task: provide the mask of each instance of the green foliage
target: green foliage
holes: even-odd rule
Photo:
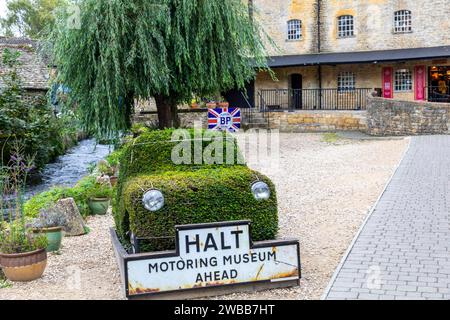
[[[120,159],[123,155],[123,148],[118,148],[120,149],[117,149],[108,155],[105,160],[106,160],[111,167],[118,167],[120,162]]]
[[[17,31],[23,36],[26,36],[34,39],[40,37],[47,28],[51,28],[55,20],[53,13],[56,8],[64,8],[67,4],[67,0],[7,0],[6,5],[8,12],[7,17],[0,19],[0,24],[6,32],[6,35],[11,36]]]
[[[189,171],[207,167],[226,166],[226,160],[225,156],[228,150],[232,150],[230,162],[234,164],[244,163],[243,158],[238,148],[234,137],[229,134],[215,131],[197,130],[192,129],[184,130],[166,129],[168,130],[155,130],[141,135],[123,147],[122,156],[120,160],[120,169],[121,177],[129,177],[143,174],[170,171]],[[224,156],[219,158],[223,159],[224,164],[205,164],[203,160],[207,150],[211,150],[211,155],[215,156],[215,150],[207,147],[213,146],[212,142],[218,142],[222,144],[221,150]],[[192,150],[187,154],[186,161],[183,165],[175,165],[172,159],[172,153],[176,150],[180,150],[176,154],[181,156],[185,155],[183,149]],[[198,147],[200,154],[194,152]],[[196,154],[200,156],[200,160],[196,158]]]
[[[337,142],[337,141],[341,139],[338,134],[334,133],[325,133],[322,140],[327,143],[333,144]]]
[[[276,190],[270,179],[259,173],[251,170],[244,165],[234,164],[230,165],[220,164],[174,165],[171,160],[172,148],[180,142],[169,142],[174,130],[154,131],[140,136],[125,147],[120,163],[121,167],[114,214],[117,228],[122,237],[130,230],[140,237],[173,237],[175,233],[174,225],[250,219],[253,223],[252,234],[254,240],[266,240],[275,238],[278,228]],[[165,206],[159,212],[149,212],[142,205],[143,194],[150,189],[161,190],[165,198]],[[251,192],[251,185],[258,180],[266,182],[271,188],[271,198],[267,201],[256,201]],[[145,250],[158,250],[173,249],[174,245],[172,240],[159,240],[146,243]],[[230,140],[236,154],[239,154],[235,140]],[[211,141],[203,141],[203,150],[211,145]],[[188,131],[193,138],[194,130]],[[195,144],[191,140],[188,144]]]
[[[24,213],[27,217],[31,217],[33,218],[38,217],[41,211],[49,208],[61,199],[70,198],[74,199],[83,217],[90,215],[90,210],[88,206],[88,202],[89,198],[96,198],[108,197],[110,198],[114,196],[114,190],[108,186],[97,184],[95,176],[88,176],[83,178],[72,188],[68,188],[54,187],[47,191],[34,196],[24,204]]]
[[[87,0],[80,2],[81,18],[81,30],[70,28],[67,24],[68,15],[60,15],[49,39],[58,69],[59,82],[71,88],[69,99],[76,102],[86,131],[93,132],[98,136],[113,136],[130,127],[130,117],[134,104],[134,98],[162,97],[166,103],[157,107],[167,109],[181,102],[190,101],[193,94],[203,96],[237,87],[241,88],[256,75],[255,66],[266,67],[266,52],[260,35],[264,34],[256,22],[250,19],[247,7],[242,0],[192,0],[188,1],[170,0],[112,0],[106,1]]]
[[[72,117],[65,116],[56,118],[52,107],[48,105],[45,96],[39,96],[34,98],[32,102],[26,102],[22,99],[26,94],[22,87],[20,78],[18,74],[19,58],[20,52],[6,49],[3,52],[2,68],[4,66],[9,71],[2,75],[3,82],[5,83],[5,87],[0,96],[0,148],[2,152],[0,154],[0,162],[4,164],[8,162],[11,154],[12,146],[12,141],[21,141],[25,147],[24,154],[35,157],[35,166],[39,169],[59,155],[65,152],[65,150],[75,144],[77,140],[77,128],[73,125],[75,121]]]
[[[255,241],[274,239],[278,230],[276,193],[273,185],[268,178],[245,167],[238,167],[208,169],[189,172],[168,172],[160,174],[139,176],[127,182],[124,188],[123,199],[125,214],[121,219],[129,221],[129,228],[137,235],[143,237],[162,237],[175,235],[175,226],[185,224],[240,220],[252,220],[252,236]],[[165,197],[165,206],[159,212],[148,212],[141,203],[144,192],[151,189],[161,190]],[[269,184],[272,192],[271,197],[268,201],[256,201],[251,192],[251,184],[257,180],[261,180]],[[164,242],[156,241],[149,243],[149,250],[157,250],[174,249],[174,241]]]
[[[1,269],[0,270],[0,289],[3,289],[11,287],[12,285],[6,278],[3,273]]]
[[[24,224],[19,221],[15,221],[7,226],[0,230],[0,252],[6,254],[16,254],[30,252],[37,250],[46,248],[48,243],[47,237],[44,235],[33,235],[30,229],[27,229]]]
[[[16,254],[30,252],[47,247],[47,238],[44,236],[34,236],[27,225],[25,217],[23,213],[23,191],[26,184],[26,180],[27,174],[32,166],[32,162],[27,161],[24,157],[23,150],[18,142],[15,142],[14,151],[10,160],[6,166],[0,166],[0,172],[7,172],[9,175],[0,174],[0,209],[1,217],[3,217],[3,210],[6,209],[9,213],[9,219],[10,223],[0,222],[0,253],[7,254]],[[12,195],[11,201],[3,201],[6,195]]]

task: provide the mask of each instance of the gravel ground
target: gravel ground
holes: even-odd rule
[[[113,225],[112,215],[89,217],[87,223],[91,230],[89,234],[79,237],[67,237],[63,239],[63,245],[59,254],[49,254],[47,267],[43,277],[38,280],[27,283],[14,283],[10,288],[0,289],[0,300],[12,299],[53,300],[86,300],[123,299],[121,291],[120,276],[111,244],[109,233],[109,227]]]
[[[280,134],[280,166],[266,167],[252,166],[266,174],[274,181],[278,191],[280,222],[279,238],[295,238],[300,240],[303,277],[299,288],[274,290],[248,294],[236,294],[225,296],[220,299],[319,299],[344,253],[372,205],[374,204],[394,170],[407,146],[409,139],[383,140],[363,140],[341,139],[326,143],[321,134]],[[0,299],[122,299],[120,279],[111,245],[108,228],[113,225],[112,216],[90,217],[88,221],[91,232],[86,236],[64,239],[61,255],[50,255],[47,270],[42,279],[26,284],[14,283],[11,288],[0,289]]]
[[[331,143],[324,141],[324,136],[320,134],[280,134],[280,163],[278,168],[250,165],[255,169],[259,170],[269,176],[276,185],[278,195],[280,226],[279,238],[294,238],[300,240],[301,250],[302,275],[301,286],[297,288],[273,290],[249,294],[235,294],[223,297],[220,299],[293,299],[320,299],[341,259],[359,228],[396,168],[408,144],[409,139],[379,140],[359,140],[339,138]]]

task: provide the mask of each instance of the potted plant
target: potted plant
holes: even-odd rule
[[[224,101],[220,102],[219,101],[218,106],[221,108],[227,108],[229,107],[229,103]]]
[[[47,244],[47,238],[43,235],[33,235],[30,229],[26,228],[22,222],[16,221],[2,227],[0,231],[0,265],[6,278],[11,281],[17,281],[22,282],[35,280],[41,277],[45,270],[47,263],[47,254],[46,250]]]
[[[103,183],[99,180],[89,191],[88,200],[88,205],[93,215],[104,215],[106,214],[111,203],[112,191],[112,186],[108,183]]]
[[[110,184],[114,187],[117,183],[118,178],[117,173],[117,167],[114,166],[109,164],[106,160],[100,160],[98,164],[98,169],[100,173],[104,176],[108,176]]]
[[[9,163],[5,166],[0,167],[0,212],[6,211],[8,214],[8,219],[9,223],[4,222],[0,223],[0,266],[7,279],[11,281],[31,281],[40,278],[44,272],[47,264],[47,253],[45,249],[47,246],[47,238],[42,235],[34,235],[29,227],[27,227],[23,213],[23,190],[26,184],[27,174],[34,168],[32,158],[26,159],[23,155],[24,147],[17,141],[12,145],[11,159]]]
[[[43,235],[47,238],[48,244],[46,248],[46,252],[52,252],[59,251],[61,245],[63,234],[63,228],[67,222],[65,216],[61,212],[54,208],[53,209],[43,210],[38,217],[32,220],[31,225],[32,230],[35,235]]]

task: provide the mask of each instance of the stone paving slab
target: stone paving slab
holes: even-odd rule
[[[410,147],[398,169],[357,238],[340,268],[336,273],[323,298],[332,300],[365,299],[371,300],[384,299],[450,299],[450,136],[422,136],[412,138]]]

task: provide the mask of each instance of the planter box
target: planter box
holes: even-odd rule
[[[299,241],[295,240],[268,241],[253,243],[250,238],[250,221],[235,221],[230,222],[177,226],[176,245],[176,250],[161,252],[130,254],[123,248],[114,229],[110,230],[114,249],[124,287],[124,294],[129,299],[173,299],[190,299],[209,296],[214,296],[240,292],[251,292],[262,290],[299,286],[301,275]]]

